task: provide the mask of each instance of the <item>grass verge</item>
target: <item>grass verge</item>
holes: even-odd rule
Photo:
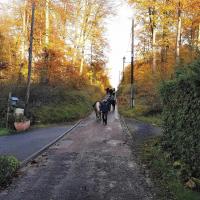
[[[73,121],[77,119],[83,118],[85,116],[92,110],[92,104],[95,102],[93,101],[100,98],[100,97],[94,93],[90,94],[91,92],[87,90],[83,91],[77,90],[73,90],[71,91],[63,91],[62,96],[62,101],[60,100],[55,103],[52,103],[38,107],[32,108],[31,112],[35,119],[37,121],[41,124],[45,124],[58,123]]]
[[[43,106],[38,109],[34,110],[34,113],[37,118],[38,121],[43,124],[58,123],[69,121],[73,121],[73,120],[81,118],[85,116],[90,110],[87,105],[84,104],[86,103],[79,103],[81,102],[74,104],[60,104],[56,106],[54,105]]]
[[[16,173],[16,172],[20,165],[19,161],[14,157],[12,156],[0,156],[0,188],[6,187],[9,183],[10,184],[13,177]]]
[[[149,113],[148,107],[143,106],[141,105],[137,105],[135,108],[131,109],[130,107],[124,106],[119,106],[119,111],[122,116],[130,118],[134,118],[141,121],[155,125],[160,126],[161,126],[162,122],[161,118],[161,114],[159,113],[155,113],[153,114]]]
[[[4,128],[0,128],[0,136],[5,136],[10,134],[10,131],[8,129]]]
[[[187,189],[181,181],[180,176],[180,169],[176,169],[173,164],[173,163],[170,159],[168,153],[164,152],[163,151],[160,146],[160,138],[156,138],[148,141],[144,144],[141,154],[142,161],[143,161],[150,171],[151,178],[156,186],[160,188],[157,194],[157,199],[162,200],[199,200],[200,198],[200,193]]]

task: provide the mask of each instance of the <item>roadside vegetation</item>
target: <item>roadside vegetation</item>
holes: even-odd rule
[[[82,89],[76,90],[71,90],[60,88],[60,92],[57,88],[56,93],[59,93],[59,95],[54,94],[56,98],[49,98],[53,100],[49,102],[40,106],[34,106],[30,109],[30,113],[35,123],[45,124],[52,123],[56,123],[67,122],[75,120],[82,118],[91,112],[93,103],[98,100],[102,98],[103,93],[99,88],[90,86],[91,87],[80,88]],[[37,94],[37,98],[38,100],[38,96]]]
[[[11,156],[0,156],[0,189],[5,187],[9,184],[10,184],[14,175],[16,175],[17,169],[19,168],[19,164],[20,164],[18,160],[15,157]]]
[[[79,119],[87,115],[92,110],[92,106],[95,101],[102,98],[103,92],[99,87],[85,84],[82,86],[77,88],[61,86],[54,87],[50,86],[43,86],[35,84],[31,88],[30,102],[28,108],[29,112],[27,117],[31,120],[32,125],[36,124],[38,125],[56,123],[60,123],[72,121]],[[8,96],[8,91],[12,91],[13,95],[18,97],[23,100],[24,97],[25,87],[14,88],[11,86],[7,87],[1,88],[1,96]],[[0,135],[5,135],[9,134],[9,130],[1,127],[0,131]],[[9,124],[11,130],[14,129],[13,125],[14,121],[13,117],[10,117]],[[1,119],[2,125],[5,124],[5,114]],[[6,107],[1,106],[2,113],[6,113]]]
[[[142,149],[140,156],[142,161],[146,166],[146,168],[150,171],[150,175],[152,180],[154,184],[157,188],[157,193],[156,195],[157,199],[162,200],[199,200],[199,196],[200,196],[199,192],[191,190],[182,182],[183,178],[186,174],[185,175],[185,171],[187,171],[187,167],[184,165],[180,163],[182,162],[176,161],[174,162],[171,158],[169,153],[164,150],[163,149],[161,145],[162,138],[157,138],[156,139],[152,139],[144,143]],[[187,186],[192,186],[193,184],[194,183],[188,181]]]
[[[200,161],[199,157],[200,153],[200,137],[199,133],[200,127],[199,119],[200,107],[200,60],[196,60],[190,64],[183,64],[178,67],[174,74],[173,78],[164,81],[160,81],[157,86],[156,101],[151,101],[147,100],[145,104],[140,103],[145,101],[141,99],[142,93],[136,86],[136,106],[133,110],[130,107],[128,101],[122,101],[125,96],[129,98],[127,91],[131,91],[129,85],[125,85],[121,84],[118,95],[119,95],[119,108],[121,114],[126,117],[135,118],[145,122],[152,123],[159,125],[163,128],[163,136],[146,141],[145,141],[141,148],[140,156],[143,162],[150,171],[151,177],[154,183],[159,189],[157,194],[159,199],[196,200],[200,198]],[[150,92],[145,94],[147,99],[151,99],[150,90]],[[155,106],[155,102],[159,102],[158,106]],[[140,102],[139,106],[137,103]]]
[[[145,122],[153,125],[160,126],[161,126],[162,123],[161,114],[160,112],[153,114],[150,112],[147,106],[146,109],[144,105],[137,105],[132,109],[131,110],[130,106],[119,106],[119,110],[120,114],[124,116],[124,117],[137,119],[137,120]]]
[[[123,75],[118,94],[118,101],[120,113],[127,117],[131,117],[150,123],[160,125],[163,129],[163,136],[152,141],[147,142],[144,146],[144,150],[141,154],[152,175],[152,178],[157,186],[161,188],[161,197],[157,199],[168,199],[195,200],[200,198],[199,188],[200,178],[200,161],[199,157],[200,153],[200,136],[199,132],[200,128],[199,116],[200,110],[200,34],[200,19],[198,14],[200,10],[200,5],[198,0],[191,1],[187,0],[183,1],[151,1],[143,0],[139,1],[131,0],[127,1],[136,9],[135,24],[140,24],[134,28],[137,33],[138,46],[135,46],[137,52],[134,55],[134,92],[136,105],[134,109],[130,109],[130,103],[131,83],[130,79],[131,69],[130,65],[126,66]],[[189,34],[188,30],[192,31]]]

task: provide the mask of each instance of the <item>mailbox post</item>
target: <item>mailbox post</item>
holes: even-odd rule
[[[9,116],[11,108],[13,108],[17,106],[17,102],[20,100],[16,97],[12,97],[12,93],[10,92],[9,94],[7,108],[6,123],[6,128],[8,128]]]

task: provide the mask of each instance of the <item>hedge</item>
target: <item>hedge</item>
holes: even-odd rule
[[[162,99],[163,107],[163,124],[164,134],[162,144],[163,148],[168,151],[175,161],[180,161],[184,165],[183,169],[187,175],[187,177],[193,177],[200,178],[200,60],[199,60],[192,63],[177,70],[176,75],[174,79],[163,83],[160,91]]]
[[[11,180],[13,176],[16,172],[16,171],[19,167],[19,162],[15,157],[11,156],[0,156],[0,187],[3,187],[10,183]]]

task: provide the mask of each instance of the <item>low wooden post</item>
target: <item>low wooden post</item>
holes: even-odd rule
[[[8,99],[7,108],[6,121],[6,128],[8,128],[9,119],[10,109],[10,100],[12,95],[10,91]]]

